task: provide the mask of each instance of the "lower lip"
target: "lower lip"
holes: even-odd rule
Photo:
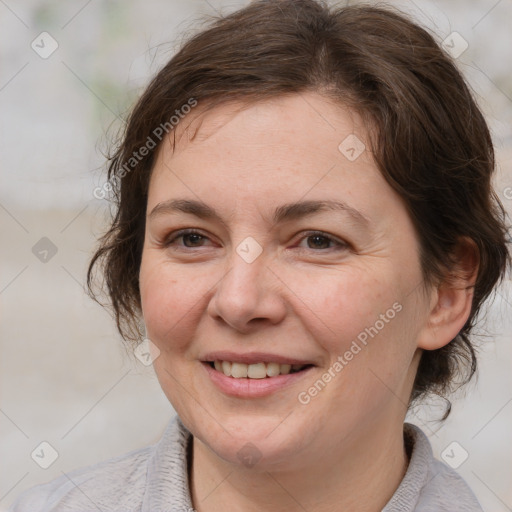
[[[213,383],[224,393],[231,396],[242,398],[255,398],[267,396],[296,382],[308,374],[315,367],[310,367],[299,372],[260,379],[242,378],[237,378],[229,377],[211,367],[210,364],[202,362],[202,365],[205,369]]]

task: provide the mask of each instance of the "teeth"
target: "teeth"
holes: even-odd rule
[[[221,361],[215,360],[214,365],[215,369],[229,377],[240,378],[262,379],[268,377],[274,377],[280,375],[286,375],[292,372],[300,371],[305,365],[296,364],[292,365],[288,364],[281,364],[273,362],[269,363],[264,363],[262,362],[248,365],[243,363],[239,363],[226,361]]]
[[[226,361],[222,361],[222,371],[225,375],[230,376],[231,374],[231,369],[232,365],[230,362]]]
[[[266,368],[266,373],[268,377],[272,377],[276,376],[280,374],[280,365],[277,363],[267,363]]]
[[[258,379],[266,378],[267,375],[266,366],[264,363],[259,363],[255,364],[247,365],[247,375],[249,378]]]
[[[280,373],[283,374],[289,374],[291,369],[291,365],[287,364],[283,364],[285,365],[280,365]]]
[[[244,378],[248,376],[248,365],[240,363],[232,363],[231,370],[231,376],[235,378]]]

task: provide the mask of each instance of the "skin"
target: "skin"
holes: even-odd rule
[[[201,511],[234,510],[380,511],[395,492],[409,463],[404,448],[402,427],[421,351],[439,348],[453,339],[469,316],[472,292],[463,281],[425,289],[419,259],[418,237],[401,199],[382,178],[368,149],[352,162],[337,147],[351,133],[366,143],[366,133],[359,116],[315,93],[303,93],[247,105],[227,103],[203,115],[199,105],[177,128],[177,144],[173,152],[169,142],[161,147],[150,181],[144,249],[140,271],[142,309],[148,337],[161,352],[153,364],[163,391],[193,436],[192,462],[189,474],[194,509]],[[212,383],[200,360],[211,350],[262,351],[312,361],[316,366],[293,384],[266,397],[246,399],[226,396]],[[310,388],[350,347],[352,342],[397,302],[402,308],[307,405],[298,402],[298,394]],[[368,220],[361,225],[346,211],[327,211],[275,225],[270,221],[275,207],[298,200],[342,200]],[[224,222],[178,212],[148,216],[159,203],[177,198],[200,200],[217,210]],[[235,249],[246,237],[253,237],[264,251],[250,264]],[[262,457],[253,467],[246,467],[236,454],[249,442]],[[166,245],[174,233],[183,228],[195,228],[202,237],[180,237]],[[308,230],[319,231],[343,244],[304,235]],[[474,260],[460,261],[470,271],[474,266]]]

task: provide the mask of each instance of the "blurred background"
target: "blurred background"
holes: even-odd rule
[[[207,15],[226,14],[248,3],[244,1],[200,0],[70,0],[66,1],[0,0],[0,109],[1,182],[0,191],[0,315],[1,356],[0,361],[0,511],[6,509],[21,491],[70,471],[157,442],[174,412],[159,386],[152,369],[126,353],[109,314],[84,294],[86,265],[108,218],[108,202],[93,195],[93,189],[104,184],[103,157],[109,132],[114,132],[152,75],[173,55],[183,38],[200,28],[197,21]],[[444,424],[427,419],[440,414],[435,404],[418,409],[409,417],[429,435],[436,456],[451,464],[468,482],[486,511],[504,512],[512,509],[512,302],[511,281],[507,279],[488,308],[481,346],[479,378],[459,397],[454,397],[452,415]],[[509,213],[512,209],[512,2],[508,0],[417,0],[392,2],[434,32],[452,54],[474,90],[490,124],[498,156],[497,192]]]

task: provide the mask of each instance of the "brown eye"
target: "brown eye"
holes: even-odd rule
[[[202,247],[204,243],[208,238],[197,231],[189,229],[191,230],[183,230],[179,231],[171,236],[164,244],[165,247],[172,246],[174,245],[178,247],[193,248]],[[175,243],[182,238],[183,244]]]
[[[203,236],[196,233],[191,233],[187,234],[184,234],[177,238],[182,238],[184,242],[184,245],[188,247],[192,245],[192,247],[196,246],[202,241],[204,237]],[[189,246],[186,242],[187,240],[191,242]]]
[[[312,235],[307,237],[308,242],[308,246],[311,248],[318,249],[323,249],[330,248],[328,247],[331,242],[329,238],[322,235]]]
[[[304,248],[311,249],[320,251],[332,249],[337,250],[342,250],[348,248],[348,244],[335,238],[328,235],[322,232],[308,232],[302,237],[301,242],[307,239],[307,247],[301,247]]]

